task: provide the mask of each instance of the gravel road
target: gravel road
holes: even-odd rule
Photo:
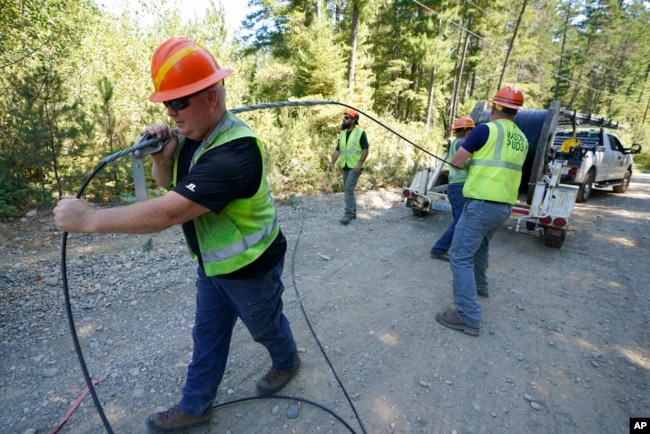
[[[254,343],[240,323],[236,326],[227,371],[214,405],[237,401],[216,409],[211,433],[628,433],[630,417],[650,416],[650,302],[647,266],[650,262],[650,175],[635,175],[626,195],[595,191],[589,202],[577,205],[567,239],[561,249],[546,247],[538,238],[514,232],[514,219],[498,230],[491,247],[490,298],[483,300],[484,320],[479,338],[440,327],[433,316],[451,302],[451,275],[448,264],[428,257],[429,248],[450,222],[450,215],[441,212],[417,218],[400,201],[399,191],[360,192],[358,219],[344,227],[338,223],[344,201],[340,193],[292,197],[279,207],[280,221],[289,243],[285,268],[285,311],[291,322],[303,362],[299,375],[282,393],[297,398],[253,399],[256,381],[270,365],[264,349]],[[67,268],[73,316],[89,375],[99,382],[95,389],[114,433],[141,433],[144,419],[151,411],[177,403],[191,353],[195,266],[187,253],[178,227],[150,236],[102,235],[71,235],[68,239]],[[60,269],[60,233],[55,229],[48,209],[0,225],[0,431],[4,433],[51,433],[86,387],[74,349],[65,308]],[[86,396],[59,433],[101,433],[106,431],[90,396]]]

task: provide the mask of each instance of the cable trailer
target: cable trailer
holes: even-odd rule
[[[547,110],[530,110],[520,111],[514,121],[527,137],[529,144],[529,149],[522,171],[522,179],[519,189],[519,199],[512,209],[511,218],[516,219],[515,231],[536,236],[542,239],[545,245],[559,249],[564,242],[578,192],[578,187],[560,184],[562,168],[567,162],[562,160],[554,160],[550,158],[555,133],[561,115],[568,115],[561,112],[559,101],[553,101]],[[425,216],[432,210],[451,212],[451,208],[446,193],[448,175],[443,158],[432,168],[423,168],[418,170],[409,186],[403,189],[402,199],[415,216]],[[488,101],[483,101],[476,104],[471,115],[476,125],[489,121]]]

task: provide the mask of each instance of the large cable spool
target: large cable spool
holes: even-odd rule
[[[559,111],[559,101],[553,101],[548,110],[520,110],[514,120],[515,124],[519,127],[526,136],[529,144],[528,152],[523,166],[521,182],[518,191],[523,194],[528,194],[532,186],[534,188],[535,183],[541,179],[545,172],[543,170],[546,163],[546,157],[549,145],[552,141],[554,132],[557,125],[557,119]],[[475,121],[476,125],[489,122],[490,118],[490,109],[485,109],[487,102],[479,102],[472,113],[472,117]]]
[[[517,125],[527,137],[529,146],[528,152],[523,166],[521,182],[519,188],[520,193],[528,193],[529,184],[535,176],[531,176],[534,170],[533,164],[537,153],[537,147],[546,145],[541,139],[544,122],[548,114],[548,110],[523,110],[518,113],[514,120]]]

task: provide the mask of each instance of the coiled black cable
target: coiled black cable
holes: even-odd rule
[[[62,281],[66,311],[74,346],[83,374],[87,386],[91,394],[95,406],[104,426],[109,434],[113,434],[113,431],[108,421],[101,405],[86,365],[76,331],[71,307],[67,277],[66,253],[67,249],[67,242],[68,232],[62,233],[61,252],[61,267]],[[103,159],[100,163],[87,178],[78,192],[75,197],[80,198],[90,182],[96,175],[107,163]]]
[[[61,245],[61,272],[65,307],[73,343],[85,381],[103,425],[109,434],[114,433],[101,404],[87,367],[79,341],[72,311],[67,274],[67,243],[68,233],[63,231]],[[85,180],[74,197],[81,198],[85,190],[93,178],[109,163],[131,153],[140,153],[148,147],[154,147],[167,138],[157,138],[144,135],[136,144],[102,159],[97,166]],[[372,117],[349,105],[333,101],[288,101],[284,102],[262,104],[230,109],[231,112],[236,113],[267,108],[277,108],[291,106],[309,106],[331,104],[341,105],[358,111],[422,151],[438,159],[438,157],[415,144]],[[304,208],[303,211],[303,218],[292,256],[292,276],[294,288],[302,312],[311,332],[353,411],[363,433],[367,432],[345,388],[335,371],[308,318],[298,292],[295,277],[295,256],[304,222]],[[353,434],[356,432],[343,419],[332,411],[317,403],[302,398],[287,396],[277,395],[269,396],[244,398],[217,405],[212,408],[218,408],[240,402],[258,399],[290,399],[313,405],[327,412],[336,418]]]
[[[71,307],[67,275],[67,269],[66,258],[68,233],[63,231],[61,246],[61,272],[66,312],[76,353],[88,388],[91,394],[93,401],[104,426],[109,434],[114,434],[100,403],[81,350],[77,334]],[[80,198],[91,181],[107,164],[133,152],[137,152],[149,146],[153,146],[162,139],[143,136],[135,145],[113,154],[101,160],[97,166],[85,180],[75,196],[76,198]]]
[[[67,274],[66,258],[68,233],[64,231],[62,235],[61,254],[61,261],[62,281],[66,311],[74,346],[87,386],[91,394],[95,407],[106,430],[110,434],[114,433],[101,404],[86,364],[77,334],[71,307]],[[311,332],[351,407],[364,434],[366,430],[352,402],[315,333],[302,303],[297,289],[295,277],[295,257],[304,222],[304,209],[303,218],[292,256],[292,265],[291,269],[292,279],[299,305]],[[351,433],[355,434],[354,430],[344,419],[328,408],[315,402],[299,397],[280,395],[242,398],[213,406],[214,409],[242,402],[261,399],[277,399],[294,400],[312,405],[325,411],[341,422]],[[101,161],[98,166],[85,181],[75,197],[80,198],[90,182],[106,164],[114,159],[107,158]],[[126,155],[128,152],[121,155]]]
[[[327,354],[319,340],[305,310],[298,291],[295,274],[295,261],[298,244],[301,237],[305,218],[305,214],[302,201],[301,200],[302,218],[301,223],[294,247],[291,264],[291,273],[294,289],[299,305],[309,328],[320,350],[345,396],[364,434],[367,433],[361,419],[345,388],[337,374]],[[351,432],[355,433],[348,425],[344,423]]]

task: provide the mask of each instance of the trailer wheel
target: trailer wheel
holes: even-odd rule
[[[594,173],[594,169],[591,169],[586,176],[582,184],[580,185],[576,199],[576,202],[586,202],[590,198],[593,187]]]
[[[420,209],[420,205],[416,200],[408,198],[410,199],[407,199],[406,206],[412,210],[412,214],[416,216],[424,216],[428,215],[429,211],[429,210],[421,208]]]
[[[557,248],[561,248],[564,242],[566,235],[566,230],[562,230],[560,235],[550,235],[548,229],[544,227],[543,241],[546,246],[551,247]],[[554,230],[557,231],[557,229]]]
[[[616,193],[625,193],[627,190],[629,186],[631,175],[631,173],[628,169],[621,185],[615,186],[613,187],[613,191]]]

